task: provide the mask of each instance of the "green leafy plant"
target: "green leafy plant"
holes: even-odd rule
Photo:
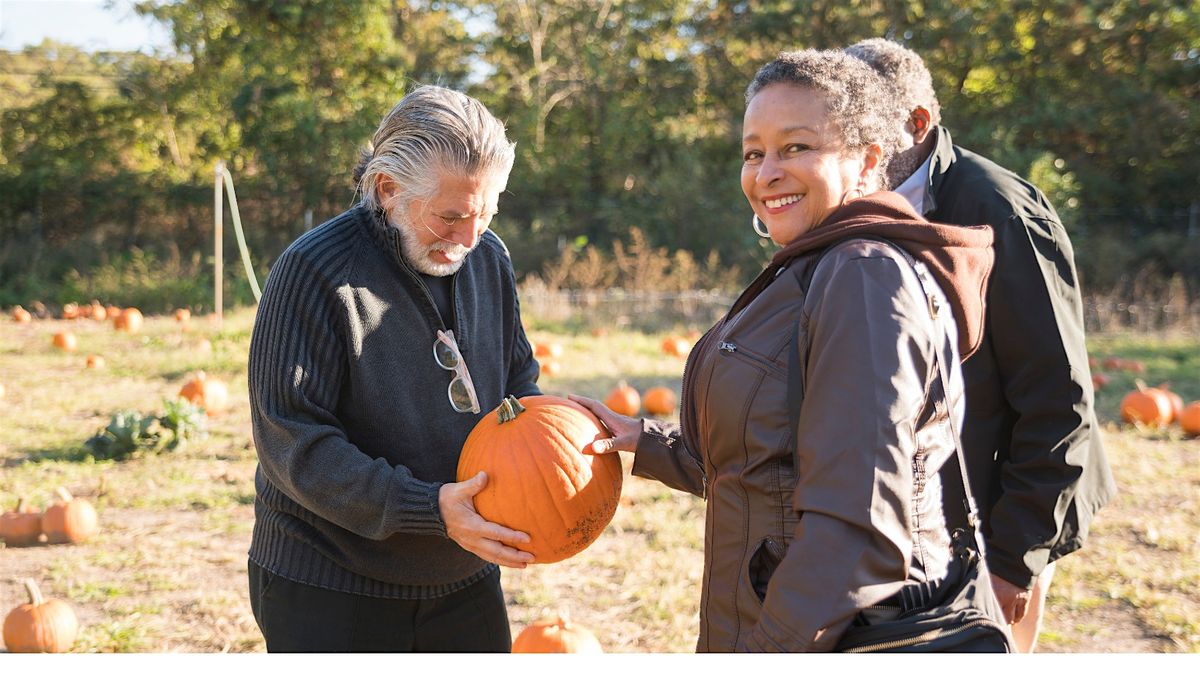
[[[202,409],[188,401],[180,399],[163,399],[165,413],[160,416],[127,409],[113,414],[108,425],[84,443],[89,454],[97,460],[125,460],[139,451],[155,452],[171,451],[185,444],[189,439],[202,437],[206,432],[206,418]]]

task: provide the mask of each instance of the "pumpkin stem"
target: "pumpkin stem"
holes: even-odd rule
[[[18,497],[18,502],[16,508],[16,512],[22,513],[27,499],[23,496],[20,497]]]
[[[526,409],[519,401],[516,397],[510,395],[509,397],[514,413],[514,415],[518,415],[526,410]]]
[[[44,604],[44,598],[36,582],[31,578],[24,578],[23,583],[30,599],[30,603],[36,607]]]
[[[62,500],[64,502],[71,502],[73,499],[73,495],[64,487],[59,487],[55,492]]]
[[[570,624],[570,615],[568,609],[560,609],[558,616],[558,625],[561,630],[567,630]]]
[[[503,400],[497,412],[500,425],[513,420],[522,412],[526,410],[516,397],[510,395]]]

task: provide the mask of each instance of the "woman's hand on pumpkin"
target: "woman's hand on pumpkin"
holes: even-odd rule
[[[585,453],[596,454],[602,454],[618,451],[634,452],[641,432],[641,420],[617,414],[602,403],[596,400],[571,394],[568,398],[586,408],[598,418],[613,435],[608,438],[596,440],[581,450]]]
[[[460,482],[443,484],[439,490],[438,502],[442,517],[449,537],[465,549],[490,562],[516,568],[525,568],[527,564],[533,562],[534,556],[528,552],[522,551],[516,546],[529,543],[529,535],[483,519],[474,508],[473,499],[487,484],[487,474],[481,471],[470,479]]]

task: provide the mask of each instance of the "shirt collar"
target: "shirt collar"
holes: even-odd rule
[[[933,204],[927,210],[925,197],[930,180],[930,171],[932,164],[933,153],[930,153],[919,168],[897,187],[893,188],[894,192],[898,193],[906,199],[917,213],[922,215],[932,210]]]

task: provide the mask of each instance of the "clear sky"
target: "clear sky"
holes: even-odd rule
[[[170,50],[169,36],[160,23],[139,16],[132,10],[132,0],[0,0],[0,50],[19,50],[28,45],[38,44],[46,38],[77,46],[90,51],[125,51],[138,50],[149,53],[156,49]]]

